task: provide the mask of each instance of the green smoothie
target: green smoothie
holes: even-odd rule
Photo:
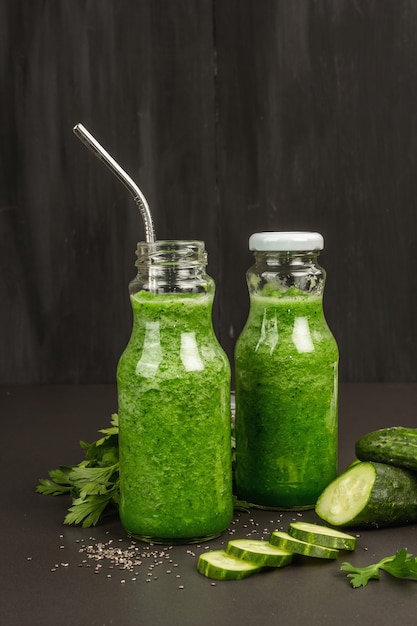
[[[324,318],[321,296],[306,294],[292,287],[287,292],[264,295],[268,289],[267,285],[259,294],[252,294],[248,321],[237,343],[235,355],[236,375],[236,484],[239,497],[257,505],[271,508],[292,509],[311,508],[322,491],[337,474],[337,384],[338,348]]]
[[[212,294],[171,293],[154,295],[143,290],[131,296],[134,320],[131,339],[119,362],[117,376],[118,384],[120,435],[120,517],[126,530],[136,537],[155,542],[183,543],[219,535],[230,523],[233,511],[231,477],[230,416],[230,369],[228,361],[214,334],[211,320]]]

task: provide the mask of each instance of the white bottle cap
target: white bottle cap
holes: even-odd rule
[[[291,232],[262,232],[252,234],[249,239],[249,249],[253,251],[303,251],[322,250],[324,247],[324,240],[322,235],[316,232],[289,231]]]

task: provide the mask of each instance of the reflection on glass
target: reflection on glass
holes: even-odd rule
[[[200,371],[204,369],[204,364],[199,353],[196,339],[195,332],[183,332],[181,335],[180,357],[186,371],[190,372],[193,371]]]
[[[151,322],[146,322],[146,327],[142,353],[141,357],[136,366],[136,374],[146,378],[152,377],[157,371],[162,359],[162,353],[160,339],[160,325],[159,321],[153,321]]]
[[[278,331],[276,313],[274,309],[265,308],[263,315],[260,338],[259,339],[255,349],[257,351],[261,345],[267,345],[270,349],[270,354],[272,354],[278,342]]]
[[[307,317],[295,317],[292,335],[292,340],[296,348],[299,353],[303,353],[314,352],[315,348],[313,342],[310,331],[308,319]]]

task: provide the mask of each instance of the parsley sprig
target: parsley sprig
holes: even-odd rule
[[[389,556],[382,559],[377,563],[362,568],[358,568],[345,561],[340,569],[349,573],[347,575],[353,588],[357,588],[362,586],[366,586],[370,579],[380,579],[380,570],[384,570],[396,578],[404,578],[417,579],[417,559],[404,548],[396,553],[394,556]]]
[[[76,465],[64,466],[49,472],[49,477],[39,481],[36,492],[46,495],[58,495],[69,494],[72,499],[72,504],[64,520],[65,524],[80,524],[85,528],[96,525],[105,513],[117,511],[119,500],[119,470],[118,437],[119,431],[117,414],[113,414],[111,418],[111,427],[99,430],[104,436],[90,444],[83,441],[79,443],[85,451],[85,459]]]

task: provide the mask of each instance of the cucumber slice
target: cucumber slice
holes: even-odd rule
[[[356,546],[356,538],[349,534],[330,528],[316,524],[298,521],[290,523],[288,532],[293,537],[305,542],[336,549],[350,550],[354,550]]]
[[[282,549],[290,551],[296,554],[319,558],[332,559],[338,558],[339,550],[314,544],[299,540],[293,537],[288,533],[280,531],[274,531],[271,535],[269,541],[273,545]]]
[[[217,550],[205,553],[199,556],[197,567],[199,572],[209,578],[220,580],[239,580],[256,573],[262,569],[261,565],[242,560],[228,554],[223,550]]]
[[[282,567],[290,563],[293,559],[293,553],[275,547],[266,541],[251,539],[238,539],[229,541],[226,549],[226,553],[241,559],[247,561],[263,566],[272,567]]]
[[[360,462],[350,468],[329,484],[319,497],[316,504],[316,513],[321,519],[334,526],[357,527],[381,527],[402,525],[417,522],[417,477],[416,473],[406,469],[386,464],[373,462]]]

